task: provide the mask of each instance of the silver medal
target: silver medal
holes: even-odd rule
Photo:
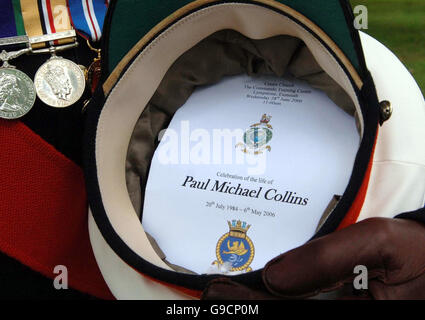
[[[16,57],[28,51],[26,49],[21,51],[9,53],[4,51],[0,54],[0,58],[4,63],[2,67],[0,67],[0,117],[6,119],[16,119],[22,117],[30,111],[34,104],[36,97],[35,87],[31,79],[23,72],[8,64],[8,60]]]
[[[84,93],[85,87],[85,77],[83,72],[79,66],[73,62],[67,59],[54,55],[40,67],[36,73],[34,81],[35,86],[38,97],[46,104],[53,107],[62,108],[70,106],[78,101]]]

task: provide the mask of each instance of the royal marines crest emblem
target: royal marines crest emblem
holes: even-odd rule
[[[243,143],[241,142],[236,145],[236,148],[241,148],[242,152],[256,155],[261,154],[266,150],[271,151],[271,146],[267,144],[272,140],[273,134],[273,128],[269,123],[272,117],[264,114],[259,122],[252,125],[246,130],[243,136]]]
[[[253,260],[255,251],[254,246],[251,240],[247,235],[247,232],[251,226],[245,222],[232,220],[232,222],[228,221],[229,232],[225,234],[218,240],[216,248],[216,254],[217,260],[212,263],[219,266],[228,265],[228,272],[247,272],[252,271],[250,265]]]

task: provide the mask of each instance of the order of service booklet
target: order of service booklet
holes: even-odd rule
[[[265,77],[255,78],[243,75],[226,78],[217,84],[196,89],[189,99],[175,114],[167,130],[161,133],[161,139],[153,157],[146,188],[142,224],[146,231],[154,238],[169,262],[197,273],[218,273],[237,274],[261,268],[274,257],[303,244],[312,237],[325,210],[334,195],[342,194],[347,186],[359,143],[359,137],[353,117],[345,113],[322,92],[313,88],[304,82],[290,78]]]

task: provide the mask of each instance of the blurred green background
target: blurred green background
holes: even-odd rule
[[[425,0],[351,0],[352,6],[361,5],[365,5],[368,9],[369,18],[368,29],[362,31],[371,35],[392,50],[405,65],[413,75],[425,96]]]

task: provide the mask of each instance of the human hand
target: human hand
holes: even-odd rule
[[[204,291],[202,299],[260,299],[305,298],[314,296],[320,293],[332,291],[340,288],[346,284],[352,283],[357,274],[353,273],[354,268],[359,265],[365,266],[368,271],[368,292],[370,298],[379,299],[425,299],[425,225],[411,220],[379,218],[371,218],[312,241],[300,247],[283,254],[269,262],[265,267],[262,273],[262,280],[264,284],[264,289],[250,288],[232,281],[228,278],[222,278],[212,281]]]

